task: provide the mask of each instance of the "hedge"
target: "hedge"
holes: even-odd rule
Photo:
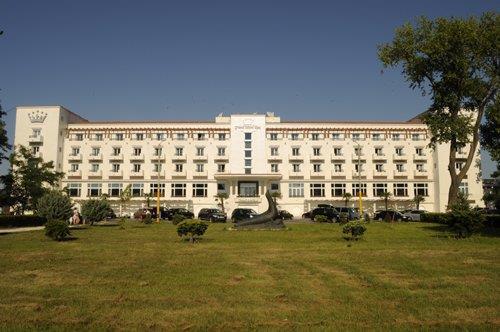
[[[491,215],[486,214],[485,217],[485,226],[490,227],[500,227],[500,214],[489,214]]]
[[[443,224],[447,224],[448,220],[448,214],[446,213],[438,213],[428,212],[430,213],[425,213],[421,215],[420,220],[421,222],[436,223]]]
[[[19,216],[7,215],[5,216],[0,216],[0,227],[25,227],[42,226],[47,222],[46,218],[38,216],[32,215],[21,215]]]

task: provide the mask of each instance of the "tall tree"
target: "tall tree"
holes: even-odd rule
[[[23,146],[19,146],[10,157],[11,166],[8,174],[2,178],[5,187],[12,192],[11,199],[9,203],[10,206],[15,206],[20,213],[29,210],[33,210],[39,198],[43,196],[47,190],[57,186],[64,173],[54,171],[54,166],[52,161],[48,162],[44,162],[42,158],[34,156],[29,149]]]
[[[6,114],[3,110],[1,104],[0,105],[0,164],[2,164],[2,161],[8,159],[8,151],[9,151],[11,147],[8,142],[6,127],[6,124],[3,118]],[[0,30],[0,37],[3,33],[4,32]]]
[[[481,143],[484,148],[488,150],[491,156],[492,160],[496,161],[497,165],[497,169],[500,164],[500,101],[497,96],[493,104],[489,105],[485,112],[485,119],[484,123],[481,127]]]
[[[215,196],[216,201],[218,201],[222,211],[223,212],[225,213],[225,207],[224,203],[226,199],[228,199],[229,196],[228,193],[224,192],[218,192]]]
[[[384,200],[385,207],[385,211],[388,211],[388,205],[389,201],[392,196],[391,192],[385,191],[379,195],[379,197],[383,202]]]
[[[457,200],[459,185],[466,175],[473,161],[479,140],[479,128],[486,108],[493,103],[498,94],[500,67],[500,16],[492,12],[483,14],[480,18],[472,17],[467,19],[451,18],[439,18],[433,21],[423,17],[419,19],[414,26],[408,23],[397,29],[393,41],[379,46],[378,55],[385,67],[401,66],[403,74],[412,89],[419,89],[423,95],[431,95],[432,104],[422,116],[422,120],[427,124],[431,134],[431,144],[434,148],[439,143],[448,144],[450,148],[448,165],[451,181],[448,198],[448,208]],[[455,166],[457,151],[468,144],[470,147],[465,164],[458,174]]]
[[[122,191],[119,198],[120,198],[120,204],[119,208],[120,210],[119,212],[121,218],[123,216],[122,209],[123,211],[123,206],[127,206],[127,205],[130,201],[132,197],[131,186],[129,183],[123,191],[122,189]]]
[[[421,195],[416,195],[413,199],[414,204],[415,202],[416,210],[419,210],[420,204],[421,203],[425,201],[425,197]]]

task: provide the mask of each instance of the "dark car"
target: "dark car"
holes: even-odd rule
[[[226,222],[227,218],[227,215],[223,212],[221,210],[213,208],[204,208],[199,211],[198,215],[198,219],[203,220],[208,220],[212,222]]]
[[[304,219],[310,219],[311,217],[311,211],[309,211],[304,213],[303,212],[302,217]]]
[[[172,208],[170,209],[166,209],[162,212],[161,216],[163,220],[164,219],[172,220],[174,215],[178,214],[183,216],[186,219],[190,219],[194,218],[194,213],[184,208]]]
[[[231,220],[234,222],[237,222],[241,220],[252,218],[258,214],[252,209],[246,208],[236,208],[238,209],[234,209],[231,216]]]
[[[310,216],[310,217],[313,221],[317,215],[322,215],[324,216],[330,221],[338,222],[340,218],[340,214],[339,213],[335,208],[329,206],[327,207],[318,207],[312,210]]]
[[[386,210],[388,211],[377,211],[374,216],[374,220],[378,220],[397,221],[410,221],[411,219],[407,216],[404,215],[398,211],[390,210]]]
[[[141,208],[134,212],[134,219],[145,219],[148,215],[148,213],[151,218],[156,218],[156,209],[150,208]]]
[[[355,220],[359,219],[359,215],[358,211],[354,208],[344,207],[335,207],[335,208],[340,214],[345,213],[347,216],[348,220]]]
[[[287,211],[285,210],[281,210],[278,212],[279,218],[281,218],[283,220],[291,220],[293,219],[293,215]]]

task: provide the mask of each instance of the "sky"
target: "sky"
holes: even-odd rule
[[[422,15],[429,17],[479,15],[485,11],[500,9],[498,1],[477,0],[321,1],[237,1],[91,1],[43,1],[1,0],[0,5],[0,29],[5,33],[0,38],[0,99],[4,110],[8,111],[7,121],[10,138],[13,134],[15,105],[62,105],[90,120],[210,120],[220,113],[272,112],[286,120],[408,120],[429,107],[429,98],[410,88],[398,69],[384,69],[377,57],[377,45],[391,41],[395,28]],[[493,171],[493,164],[483,152],[483,174],[488,175]]]

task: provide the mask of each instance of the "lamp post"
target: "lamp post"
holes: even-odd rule
[[[352,142],[357,145],[358,151],[357,155],[358,157],[357,163],[358,167],[358,189],[359,207],[359,217],[361,218],[363,213],[362,200],[361,181],[361,145],[357,142],[352,139],[351,140]]]
[[[163,137],[161,137],[160,142],[158,145],[157,150],[158,155],[157,156],[158,163],[157,164],[157,204],[156,208],[157,214],[156,223],[160,223],[160,181],[161,167],[161,163],[162,147],[161,142],[163,141]]]

